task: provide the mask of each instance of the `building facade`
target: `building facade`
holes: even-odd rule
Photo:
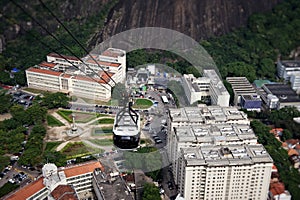
[[[178,185],[179,191],[185,199],[195,200],[196,199],[212,199],[216,200],[247,199],[258,200],[267,199],[273,161],[262,145],[226,145],[224,146],[208,146],[196,148],[185,148],[181,149],[181,156],[179,160],[178,181],[179,179]]]
[[[182,78],[182,84],[187,98],[190,104],[192,104],[198,101],[204,101],[209,97],[210,79],[206,77],[201,77],[197,78],[192,74],[184,74]]]

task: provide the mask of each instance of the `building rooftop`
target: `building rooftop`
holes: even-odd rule
[[[104,170],[97,170],[94,172],[94,176],[96,181],[97,186],[100,190],[101,195],[104,199],[102,200],[133,200],[133,198],[131,195],[130,191],[129,191],[125,182],[119,173],[115,171],[107,166],[106,167],[105,165]]]
[[[229,94],[224,85],[222,81],[219,77],[215,70],[211,70],[205,69],[207,70],[203,70],[203,76],[206,77],[210,78],[211,79],[211,83],[212,87],[216,88],[215,89],[215,92],[218,94],[226,95],[230,95]]]
[[[98,168],[103,169],[103,166],[99,163],[101,162],[96,161],[92,161],[92,162],[85,163],[69,167],[64,167],[59,169],[59,170],[63,170],[67,178],[70,177],[75,176],[92,172],[96,169]]]
[[[120,50],[121,49],[108,48],[108,49],[104,51],[101,55],[111,57],[115,57],[115,58],[119,56],[123,56],[125,55],[124,51]]]
[[[55,63],[51,63],[44,61],[38,65],[41,67],[49,68],[53,68],[57,65]]]
[[[213,166],[221,166],[236,165],[236,164],[240,165],[245,164],[250,165],[248,164],[263,163],[270,163],[274,162],[262,145],[252,145],[242,144],[240,145],[235,145],[213,146],[205,146],[194,148],[181,148],[181,154],[186,162],[188,166],[200,165]]]
[[[267,92],[265,93],[276,95],[279,99],[280,102],[300,102],[300,98],[299,97],[296,93],[290,86],[291,85],[281,84],[265,84],[263,87],[263,89]]]
[[[11,195],[5,200],[23,200],[31,196],[45,187],[43,183],[43,176],[35,181],[31,183],[30,183],[19,190],[18,190]]]
[[[171,117],[172,122],[193,122],[202,123],[204,124],[217,122],[220,123],[224,122],[224,123],[228,122],[229,123],[233,121],[246,120],[247,120],[247,115],[243,112],[234,107],[230,107],[210,106],[205,106],[201,107],[187,107],[174,109],[170,109],[169,113]]]
[[[34,67],[30,67],[30,68],[25,71],[27,71],[32,72],[45,74],[55,76],[59,76],[63,73],[61,72],[55,71],[48,69],[43,69]]]
[[[65,200],[78,200],[78,198],[75,191],[72,187],[73,186],[67,185],[61,185],[57,186],[51,193],[51,195],[54,199]]]
[[[231,84],[232,88],[237,95],[243,94],[247,94],[256,93],[256,91],[255,90],[246,77],[227,77],[226,80]]]
[[[239,125],[223,124],[213,124],[215,125],[209,124],[211,125],[191,126],[182,126],[175,128],[174,127],[174,132],[177,137],[178,142],[193,142],[208,143],[229,142],[233,141],[237,142],[247,140],[256,140],[257,138],[249,125],[237,124]]]
[[[300,61],[292,60],[287,60],[283,61],[280,61],[282,65],[283,65],[287,68],[296,68],[294,67],[298,68],[299,67],[300,69]]]
[[[60,56],[59,54],[53,53],[49,53],[47,56],[58,58],[60,58],[64,60],[65,60],[65,58],[69,60],[80,61],[77,57],[73,56],[69,56],[65,55]]]

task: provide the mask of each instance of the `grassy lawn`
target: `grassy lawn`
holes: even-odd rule
[[[96,114],[97,118],[100,117],[106,117],[110,115],[98,113]]]
[[[113,131],[113,128],[111,127],[104,127],[100,128],[94,128],[92,131],[92,135],[95,136],[107,136],[112,135]]]
[[[46,145],[45,151],[55,151],[56,147],[62,143],[63,142],[57,141],[59,142],[47,142]]]
[[[91,113],[83,112],[79,112],[67,110],[58,110],[57,113],[69,122],[72,123],[72,114],[75,114],[75,122],[80,123],[86,123],[92,120],[97,118],[98,116],[98,115]],[[106,116],[105,114],[104,116]]]
[[[81,142],[76,142],[74,143],[68,143],[61,151],[61,153],[65,155],[70,158],[71,157],[76,157],[80,155],[80,156],[82,155],[86,155],[90,153],[85,145]]]
[[[19,185],[15,184],[13,184],[8,182],[4,184],[0,189],[0,197],[2,197],[7,194],[16,189],[20,187]]]
[[[154,103],[150,100],[146,99],[136,99],[136,100],[133,107],[139,109],[146,109],[150,108],[153,104]]]
[[[36,94],[42,94],[46,92],[46,91],[33,88],[24,88],[23,90]]]
[[[100,124],[113,124],[114,123],[114,119],[110,118],[101,118],[103,119],[99,119],[98,122]]]
[[[68,159],[73,158],[80,157],[88,155],[95,153],[103,153],[104,151],[103,149],[95,148],[91,147],[87,145],[82,142],[76,142],[72,143],[68,143],[61,151],[61,153],[65,155],[67,158]]]
[[[111,139],[90,139],[89,141],[97,145],[102,146],[108,146],[113,145],[113,140]]]
[[[64,124],[54,117],[50,115],[47,115],[47,123],[48,125],[53,127],[56,126],[64,126]]]

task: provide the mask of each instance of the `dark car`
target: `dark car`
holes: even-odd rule
[[[173,183],[171,181],[167,181],[169,182],[166,184],[168,184],[168,188],[171,190],[175,189],[174,188]]]

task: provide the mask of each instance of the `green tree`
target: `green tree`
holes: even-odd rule
[[[256,71],[254,67],[254,66],[247,64],[243,62],[231,62],[233,63],[229,63],[226,65],[227,71],[227,76],[232,76],[236,77],[245,76],[250,81],[248,82],[253,82],[255,80],[256,76]]]
[[[36,104],[32,106],[27,109],[26,112],[31,121],[30,125],[31,124],[37,124],[41,123],[45,120],[47,112],[47,109],[43,107],[42,107],[38,104]]]
[[[161,198],[159,193],[159,189],[153,184],[149,183],[147,183],[144,185],[143,192],[142,200],[160,200]]]
[[[23,125],[24,124],[30,124],[31,121],[28,115],[25,111],[23,106],[19,105],[13,105],[10,109],[10,113],[15,120]]]
[[[42,105],[47,107],[49,109],[57,108],[62,107],[67,107],[68,103],[69,103],[69,99],[65,94],[58,92],[54,93],[47,93],[45,94],[43,99],[42,100]]]
[[[11,105],[11,97],[10,95],[6,95],[5,92],[0,92],[0,103],[1,101],[0,108],[0,114],[2,114],[8,112],[10,107],[11,107],[12,103]]]
[[[287,139],[292,139],[293,135],[288,129],[284,129],[283,134],[282,132],[281,140],[284,141],[289,140]]]

